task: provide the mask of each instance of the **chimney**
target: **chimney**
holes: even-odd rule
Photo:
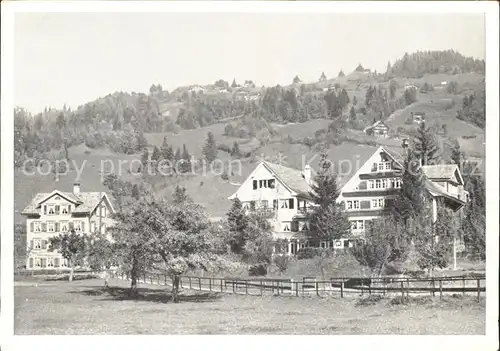
[[[73,184],[73,193],[75,194],[79,194],[80,192],[80,183],[77,182]]]
[[[304,178],[307,184],[311,185],[311,180],[312,172],[311,168],[309,164],[306,164],[303,171]]]

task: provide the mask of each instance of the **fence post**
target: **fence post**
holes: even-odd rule
[[[277,284],[277,294],[279,297],[280,293],[280,282],[278,279]]]
[[[233,279],[232,282],[233,293],[235,293],[235,282]]]
[[[293,287],[294,283],[292,278],[290,281],[290,292],[292,296],[293,294]]]
[[[400,284],[401,286],[401,290],[402,296],[404,299],[405,294],[404,296],[404,282],[403,281],[399,282],[402,284]]]
[[[410,295],[410,283],[409,278],[405,278],[407,279],[407,297],[411,296]]]
[[[477,279],[477,299],[479,303],[480,300],[480,279]]]
[[[440,278],[439,283],[440,299],[442,299],[443,295],[442,281]]]
[[[201,292],[202,288],[201,283],[201,278],[200,277],[198,278],[199,284],[199,289]]]
[[[369,296],[371,296],[371,284],[368,285]]]
[[[344,296],[344,280],[342,279],[340,287],[340,293],[342,299]]]
[[[434,278],[431,278],[432,288],[432,297],[435,297],[435,282]]]
[[[210,276],[209,281],[209,290],[211,293],[212,289],[212,279]]]
[[[465,277],[463,276],[462,275],[462,279],[463,285],[462,283],[463,287],[463,290],[462,295],[465,296],[466,285],[465,281]]]
[[[160,285],[160,276],[161,275],[157,274],[157,284]]]
[[[192,289],[192,283],[191,276],[189,276],[189,288]]]
[[[260,294],[262,297],[263,293],[263,282],[261,278],[260,283]]]
[[[245,294],[248,295],[248,280],[245,280]]]
[[[180,288],[183,288],[183,282],[182,278],[184,277],[180,276],[179,278]]]
[[[220,282],[220,287],[222,293],[223,291],[223,281],[221,277]]]
[[[299,284],[298,286],[299,282],[297,282],[299,281],[295,282],[296,288],[295,286],[296,290],[296,296],[299,297],[299,288],[298,290]]]
[[[315,287],[317,296],[321,296],[319,294],[319,288],[317,280],[315,280]]]

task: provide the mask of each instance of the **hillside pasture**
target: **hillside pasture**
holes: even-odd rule
[[[170,293],[160,286],[140,284],[140,297],[136,300],[129,300],[126,295],[129,283],[121,280],[110,280],[111,289],[103,290],[103,280],[92,279],[71,282],[34,280],[15,284],[14,331],[15,335],[70,334],[241,334],[322,334],[329,335],[391,334],[476,335],[485,333],[485,299],[480,302],[468,298],[418,301],[405,306],[391,304],[392,300],[384,299],[372,304],[361,304],[358,298],[339,298],[248,296],[209,293],[186,290],[182,291],[179,304],[170,303]]]

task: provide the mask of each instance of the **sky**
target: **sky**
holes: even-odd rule
[[[485,55],[484,16],[479,14],[340,14],[196,13],[16,13],[14,29],[14,103],[36,113],[48,106],[59,108],[64,104],[73,108],[116,91],[147,92],[152,84],[160,83],[165,90],[172,90],[179,86],[195,84],[211,84],[220,79],[242,83],[246,80],[252,80],[258,85],[290,84],[294,76],[298,75],[305,82],[316,81],[323,70],[328,77],[335,76],[342,68],[347,75],[360,63],[366,68],[384,72],[388,61],[393,62],[404,54],[422,50],[454,49],[465,55],[483,59]]]

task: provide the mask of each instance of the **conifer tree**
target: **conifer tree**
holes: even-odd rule
[[[236,157],[240,156],[240,151],[238,142],[235,141],[231,150],[231,156]]]
[[[191,157],[189,153],[185,144],[183,144],[183,151],[181,159],[182,159],[181,168],[181,172],[184,173],[188,173],[192,171]]]
[[[178,205],[183,203],[187,201],[191,201],[191,198],[187,195],[186,190],[186,188],[178,185],[176,185],[173,195],[173,203]]]
[[[216,143],[215,138],[212,132],[208,132],[207,137],[207,139],[204,147],[203,148],[203,154],[206,159],[209,163],[213,162],[216,159],[217,155],[217,147]]]
[[[310,194],[312,202],[316,205],[309,217],[309,225],[310,223],[309,233],[312,237],[324,240],[334,240],[343,237],[349,236],[351,230],[351,226],[345,213],[342,209],[340,205],[336,202],[340,192],[337,186],[336,175],[334,171],[330,160],[327,159],[327,154],[323,152],[319,166],[319,171],[315,177]]]
[[[145,148],[141,157],[142,170],[143,169],[144,171],[147,167],[149,163],[149,152],[147,148]]]
[[[451,159],[453,163],[458,165],[459,169],[462,170],[463,153],[462,153],[460,149],[460,145],[457,139],[456,138],[453,142],[453,144],[451,152]]]
[[[440,161],[440,149],[436,139],[435,134],[423,121],[417,130],[417,134],[414,139],[415,156],[419,158],[423,165],[429,165],[438,164]]]
[[[238,254],[242,252],[244,248],[245,244],[246,238],[245,232],[248,226],[248,222],[249,220],[243,208],[241,201],[236,197],[233,201],[230,211],[227,214],[227,219],[229,230],[231,233],[231,238],[229,243],[231,248],[231,251]]]

